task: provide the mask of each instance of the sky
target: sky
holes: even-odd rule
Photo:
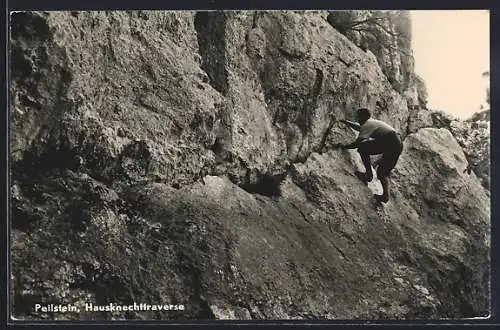
[[[416,73],[423,78],[426,84],[429,96],[428,108],[435,110],[442,110],[464,120],[469,117],[475,112],[480,111],[481,104],[486,105],[486,88],[489,84],[489,78],[483,77],[482,73],[489,70],[489,12],[485,10],[420,10],[411,12],[412,28],[412,45],[414,53]]]

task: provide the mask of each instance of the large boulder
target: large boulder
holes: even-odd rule
[[[479,178],[484,187],[490,191],[490,163],[491,159],[490,154],[490,110],[485,110],[474,114],[469,118],[465,120],[461,120],[441,111],[433,111],[421,110],[416,112],[417,116],[411,114],[408,128],[415,130],[424,127],[428,127],[445,128],[451,132],[463,150],[469,164],[467,170],[468,174],[473,171]]]

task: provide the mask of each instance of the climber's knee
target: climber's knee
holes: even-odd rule
[[[378,178],[384,178],[389,177],[391,172],[395,167],[399,158],[399,153],[392,153],[390,154],[384,154],[382,158],[379,160],[377,169],[376,173]]]
[[[369,155],[368,150],[368,144],[367,142],[363,142],[359,144],[358,149],[357,149],[359,154],[362,156]]]

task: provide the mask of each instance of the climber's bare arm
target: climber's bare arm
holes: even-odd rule
[[[359,123],[354,122],[347,120],[343,119],[339,121],[347,125],[355,130],[359,131],[361,126],[360,125]]]
[[[365,139],[362,138],[357,138],[355,141],[349,144],[343,145],[340,147],[343,149],[353,149],[358,148],[360,143]]]

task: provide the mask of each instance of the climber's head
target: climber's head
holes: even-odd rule
[[[370,110],[366,108],[361,108],[357,110],[357,120],[359,124],[363,125],[371,116]]]

